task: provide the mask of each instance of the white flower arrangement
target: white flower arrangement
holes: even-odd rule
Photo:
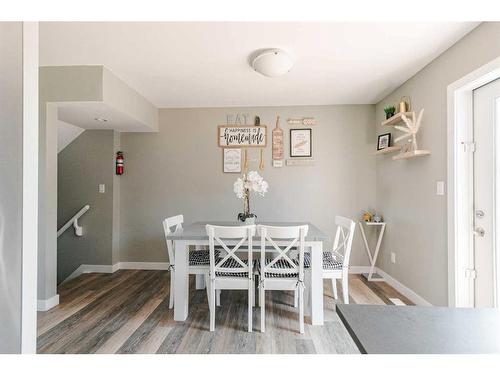
[[[239,199],[244,199],[249,192],[255,192],[262,196],[263,196],[267,193],[269,185],[257,171],[250,171],[247,175],[243,175],[243,178],[239,178],[235,181],[234,186],[234,191]]]
[[[263,196],[267,193],[269,185],[256,171],[251,171],[236,180],[234,184],[234,191],[237,197],[244,200],[244,212],[238,214],[238,220],[250,224],[254,224],[257,216],[250,212],[250,192],[255,192],[262,196]]]

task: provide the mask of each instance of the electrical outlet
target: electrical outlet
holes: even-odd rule
[[[395,264],[396,262],[396,254],[393,252],[391,252],[391,263]]]
[[[99,184],[98,189],[99,193],[105,193],[105,184]]]

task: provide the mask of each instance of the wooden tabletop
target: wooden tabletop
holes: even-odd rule
[[[208,240],[208,236],[206,232],[206,225],[209,224],[220,226],[241,226],[246,224],[234,221],[232,222],[207,221],[205,222],[197,222],[184,226],[183,230],[177,232],[171,235],[170,236],[172,240]],[[307,222],[258,222],[255,224],[259,224],[273,226],[286,226],[309,225],[308,233],[305,239],[306,242],[323,241],[329,241],[330,239],[328,235],[312,224]],[[253,238],[258,239],[258,236]]]
[[[500,309],[480,309],[404,306],[358,305],[336,305],[336,311],[356,344],[361,353],[396,354],[437,354],[500,353]]]

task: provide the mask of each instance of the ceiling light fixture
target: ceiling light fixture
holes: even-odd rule
[[[102,122],[104,123],[108,121],[108,120],[104,118],[97,117],[93,119],[98,122]]]
[[[292,58],[289,54],[284,51],[280,49],[268,49],[258,54],[253,60],[251,65],[254,70],[265,76],[270,77],[276,77],[281,76],[285,74],[290,71],[293,66],[294,62]]]

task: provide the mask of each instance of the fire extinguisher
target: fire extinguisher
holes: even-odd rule
[[[124,172],[124,161],[123,152],[119,151],[118,150],[116,157],[116,175],[122,175]]]

